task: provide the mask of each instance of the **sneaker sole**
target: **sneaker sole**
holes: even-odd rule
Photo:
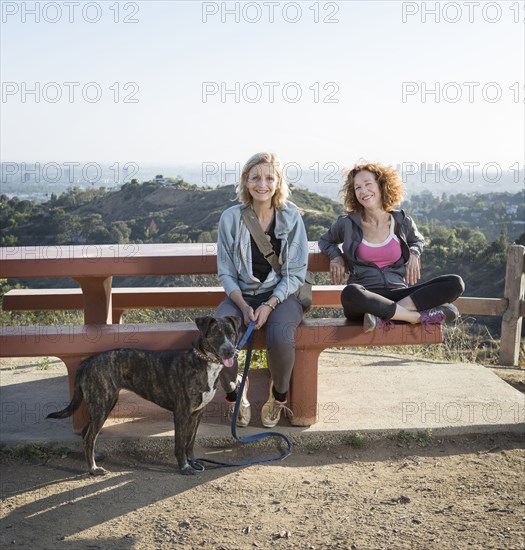
[[[442,306],[441,309],[445,315],[445,323],[453,323],[457,321],[459,319],[460,315],[459,310],[454,306],[450,304],[446,306]]]
[[[277,423],[267,424],[262,423],[262,426],[266,428],[273,428],[277,426],[279,422],[280,421],[275,422]]]

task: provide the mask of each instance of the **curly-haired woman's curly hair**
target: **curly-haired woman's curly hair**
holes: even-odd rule
[[[399,173],[393,168],[389,166],[385,166],[378,163],[371,163],[366,162],[357,164],[347,173],[345,182],[341,190],[344,205],[347,210],[356,212],[362,217],[364,214],[364,208],[358,201],[355,193],[354,184],[354,179],[357,174],[362,171],[367,171],[373,174],[381,190],[382,204],[385,211],[390,212],[394,207],[399,205],[404,195],[404,185]]]

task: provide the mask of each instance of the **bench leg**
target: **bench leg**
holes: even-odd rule
[[[112,276],[108,277],[95,277],[91,278],[85,277],[79,277],[75,279],[81,285],[84,301],[84,324],[112,324]]]
[[[81,362],[84,357],[69,357],[61,359],[66,365],[68,373],[68,378],[70,399],[72,399],[73,395],[76,373]],[[78,410],[72,415],[72,424],[74,433],[79,434],[89,421],[89,416],[84,402],[82,402]]]
[[[295,363],[293,368],[290,389],[290,407],[294,415],[291,420],[291,424],[295,426],[309,426],[316,423],[317,419],[318,363],[319,357],[321,350],[306,350],[296,349]]]

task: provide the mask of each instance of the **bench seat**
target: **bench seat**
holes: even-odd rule
[[[68,370],[69,389],[72,396],[76,372],[82,359],[103,351],[120,348],[134,348],[161,351],[189,349],[198,332],[194,323],[167,323],[160,324],[67,325],[63,326],[8,326],[0,329],[0,357],[53,356],[63,360]],[[397,323],[394,329],[387,332],[377,331],[364,333],[360,324],[352,324],[341,318],[310,318],[303,321],[296,331],[296,355],[289,395],[290,407],[294,413],[292,424],[299,426],[308,426],[316,423],[317,407],[318,360],[322,350],[337,347],[434,344],[442,342],[442,329],[438,326],[429,329],[422,326]],[[80,432],[86,421],[86,412],[82,408],[73,417],[73,429]],[[255,349],[265,349],[265,340],[262,330],[256,337]]]

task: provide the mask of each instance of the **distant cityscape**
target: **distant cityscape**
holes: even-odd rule
[[[45,202],[53,194],[59,194],[72,187],[101,187],[118,190],[124,184],[133,180],[140,182],[156,180],[163,184],[168,184],[168,178],[182,179],[188,183],[211,188],[239,183],[241,168],[241,163],[205,162],[199,165],[167,164],[108,163],[88,162],[84,163],[62,162],[33,163],[19,162],[1,162],[0,194]],[[408,196],[426,191],[435,195],[465,193],[509,192],[515,193],[524,189],[525,171],[517,165],[503,168],[495,163],[483,165],[476,163],[419,163],[411,162],[396,165],[406,184]],[[344,167],[331,162],[302,166],[296,163],[289,163],[284,166],[285,176],[291,185],[304,188],[332,199],[337,199],[344,178],[342,174]]]

